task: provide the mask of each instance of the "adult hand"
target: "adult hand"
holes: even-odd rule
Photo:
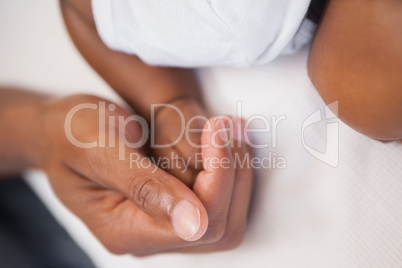
[[[39,142],[41,146],[39,166],[47,172],[51,185],[62,202],[74,213],[83,220],[88,227],[111,252],[120,254],[129,253],[140,256],[167,251],[201,252],[228,249],[238,245],[244,234],[254,172],[246,165],[242,167],[235,165],[235,153],[241,160],[249,152],[243,141],[236,146],[218,146],[225,144],[232,136],[225,128],[230,122],[210,119],[202,135],[202,145],[210,145],[202,150],[204,171],[199,172],[192,191],[183,182],[155,166],[147,159],[140,148],[125,148],[124,160],[120,160],[122,147],[117,145],[122,137],[133,143],[138,142],[141,138],[142,132],[139,124],[132,122],[123,128],[121,124],[109,124],[111,118],[127,119],[130,115],[118,106],[113,112],[106,108],[105,115],[106,121],[99,124],[99,111],[88,108],[77,111],[71,121],[71,133],[77,141],[88,143],[105,139],[107,145],[86,149],[75,146],[67,139],[65,125],[67,115],[78,105],[83,103],[95,105],[105,102],[105,107],[110,107],[110,102],[92,96],[72,96],[49,103],[43,107],[39,125],[42,131]],[[130,158],[133,154],[139,164],[130,166]],[[98,131],[104,122],[106,131]],[[113,140],[116,146],[109,146]]]

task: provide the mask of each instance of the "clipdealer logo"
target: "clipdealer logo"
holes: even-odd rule
[[[308,117],[303,123],[302,128],[302,143],[304,148],[314,157],[324,163],[332,167],[337,167],[339,164],[339,122],[331,119],[337,118],[338,114],[338,100],[324,107],[324,110],[320,109],[315,112]],[[324,121],[326,122],[326,131],[325,148],[323,152],[317,150],[309,146],[306,142],[305,130],[309,127],[315,124],[319,123]]]
[[[194,148],[202,148],[207,145],[198,145],[192,144],[189,138],[189,132],[194,131],[202,131],[189,128],[192,120],[202,120],[209,124],[208,118],[197,116],[186,123],[183,114],[177,107],[167,104],[156,105],[152,108],[163,106],[175,110],[180,117],[182,127],[179,137],[169,144],[156,144],[154,136],[155,132],[154,120],[151,120],[150,129],[147,121],[139,115],[132,115],[127,117],[114,115],[106,116],[107,111],[113,112],[117,108],[113,103],[106,106],[106,102],[99,102],[99,104],[87,103],[80,104],[72,108],[66,116],[64,127],[67,139],[74,145],[80,148],[87,149],[98,147],[101,148],[118,148],[119,160],[126,160],[126,148],[141,148],[149,141],[152,148],[167,148],[176,144],[185,137]],[[338,102],[334,102],[314,112],[302,123],[301,132],[301,141],[303,146],[307,152],[320,161],[332,167],[337,167],[339,164],[339,121],[335,120],[338,114]],[[278,145],[278,128],[280,123],[286,121],[287,115],[276,116],[274,115],[270,118],[260,115],[254,115],[245,120],[245,141],[251,148],[258,149],[270,148],[275,149]],[[97,141],[87,142],[82,142],[74,137],[71,127],[74,115],[82,109],[88,109],[97,110],[99,114],[99,133]],[[268,156],[263,158],[254,157],[250,159],[242,160],[257,168],[277,168],[281,169],[286,168],[286,159],[271,150]],[[324,150],[318,150],[308,145],[307,141],[306,130],[313,125],[320,127],[324,124],[326,133]],[[141,139],[134,143],[127,140],[125,134],[127,125],[133,122],[139,123],[141,134]],[[185,166],[187,161],[183,163],[183,159],[164,159],[155,161],[151,156],[148,160],[157,164],[170,163],[175,160]],[[256,143],[249,139],[250,135],[262,135],[270,137],[270,141],[263,139],[265,143]],[[239,100],[237,104],[237,118],[243,118],[242,113],[242,104]],[[231,126],[228,130],[233,131],[230,117],[224,116],[220,118],[227,121]],[[258,122],[260,127],[252,127],[252,122]],[[130,161],[136,161],[135,155],[130,155]],[[108,139],[106,139],[106,133],[108,133]],[[115,137],[116,133],[120,137]],[[231,135],[231,144],[233,142]],[[114,129],[118,129],[117,133]]]

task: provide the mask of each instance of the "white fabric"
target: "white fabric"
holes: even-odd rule
[[[365,137],[339,122],[339,167],[333,168],[312,157],[303,147],[301,141],[301,126],[305,119],[323,106],[323,102],[307,77],[306,64],[309,50],[305,49],[292,57],[282,57],[267,65],[245,70],[236,70],[220,68],[202,70],[200,75],[207,103],[211,111],[221,114],[236,113],[236,104],[239,99],[243,102],[244,117],[259,114],[269,117],[287,114],[287,119],[279,124],[278,145],[274,152],[288,160],[286,170],[264,169],[258,171],[257,181],[249,223],[245,240],[241,247],[233,251],[213,254],[172,254],[158,255],[147,258],[136,258],[129,256],[116,256],[107,252],[80,220],[64,207],[54,195],[45,176],[41,173],[31,173],[27,179],[58,220],[87,252],[99,268],[190,268],[206,267],[255,268],[265,267],[284,268],[379,268],[401,268],[402,257],[402,145],[394,142],[382,143]],[[54,94],[89,93],[111,98],[111,90],[82,59],[67,36],[56,1],[13,0],[0,2],[0,36],[4,37],[0,43],[0,83],[23,85],[34,88],[45,89]],[[318,125],[305,131],[308,144],[324,151],[322,140],[326,138],[325,125]],[[270,136],[259,136],[258,141],[271,140]],[[262,156],[267,152],[259,150],[258,154]]]
[[[290,53],[299,49],[311,39],[311,27],[307,26],[310,32],[308,37],[304,34],[298,38],[297,42],[291,42],[301,25],[311,0],[234,0],[230,1],[222,0],[170,0],[166,1],[156,0],[92,0],[93,13],[98,31],[102,39],[110,48],[131,54],[135,54],[148,64],[189,67],[216,66],[224,65],[242,67],[257,64],[264,64],[275,58],[286,48],[286,52]]]

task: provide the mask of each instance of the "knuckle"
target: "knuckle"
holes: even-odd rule
[[[133,201],[143,210],[149,211],[150,210],[155,210],[163,200],[164,196],[164,189],[162,185],[156,181],[151,178],[140,178],[136,177],[131,179],[127,186],[128,187],[127,191],[131,196]]]

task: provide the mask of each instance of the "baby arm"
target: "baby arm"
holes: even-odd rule
[[[372,138],[382,140],[402,140],[402,33],[402,3],[398,1],[384,0],[376,1],[354,0],[330,0],[312,47],[309,62],[309,74],[313,83],[327,104],[338,101],[339,107],[339,118],[356,130]]]
[[[175,111],[169,108],[158,108],[152,109],[152,104],[170,104],[176,106],[182,111],[185,123],[196,115],[207,116],[201,104],[197,82],[194,77],[191,69],[168,68],[149,66],[142,62],[138,57],[114,51],[106,47],[98,35],[95,27],[95,23],[92,14],[90,0],[66,0],[61,2],[62,11],[67,28],[77,48],[89,63],[102,77],[117,92],[142,116],[148,120],[152,119],[152,111],[156,111],[154,115],[155,133],[155,144],[168,144],[178,139],[182,128],[182,117]],[[200,151],[183,139],[171,147],[155,150],[156,156],[164,157],[181,156],[186,160],[190,159],[195,160],[195,155]],[[201,167],[197,167],[195,161],[190,161],[190,169],[175,165],[169,168],[169,172],[178,177],[189,186]],[[192,143],[200,144],[200,133],[192,132],[189,136]],[[200,120],[194,120],[191,127],[197,129],[201,129],[206,121]]]

